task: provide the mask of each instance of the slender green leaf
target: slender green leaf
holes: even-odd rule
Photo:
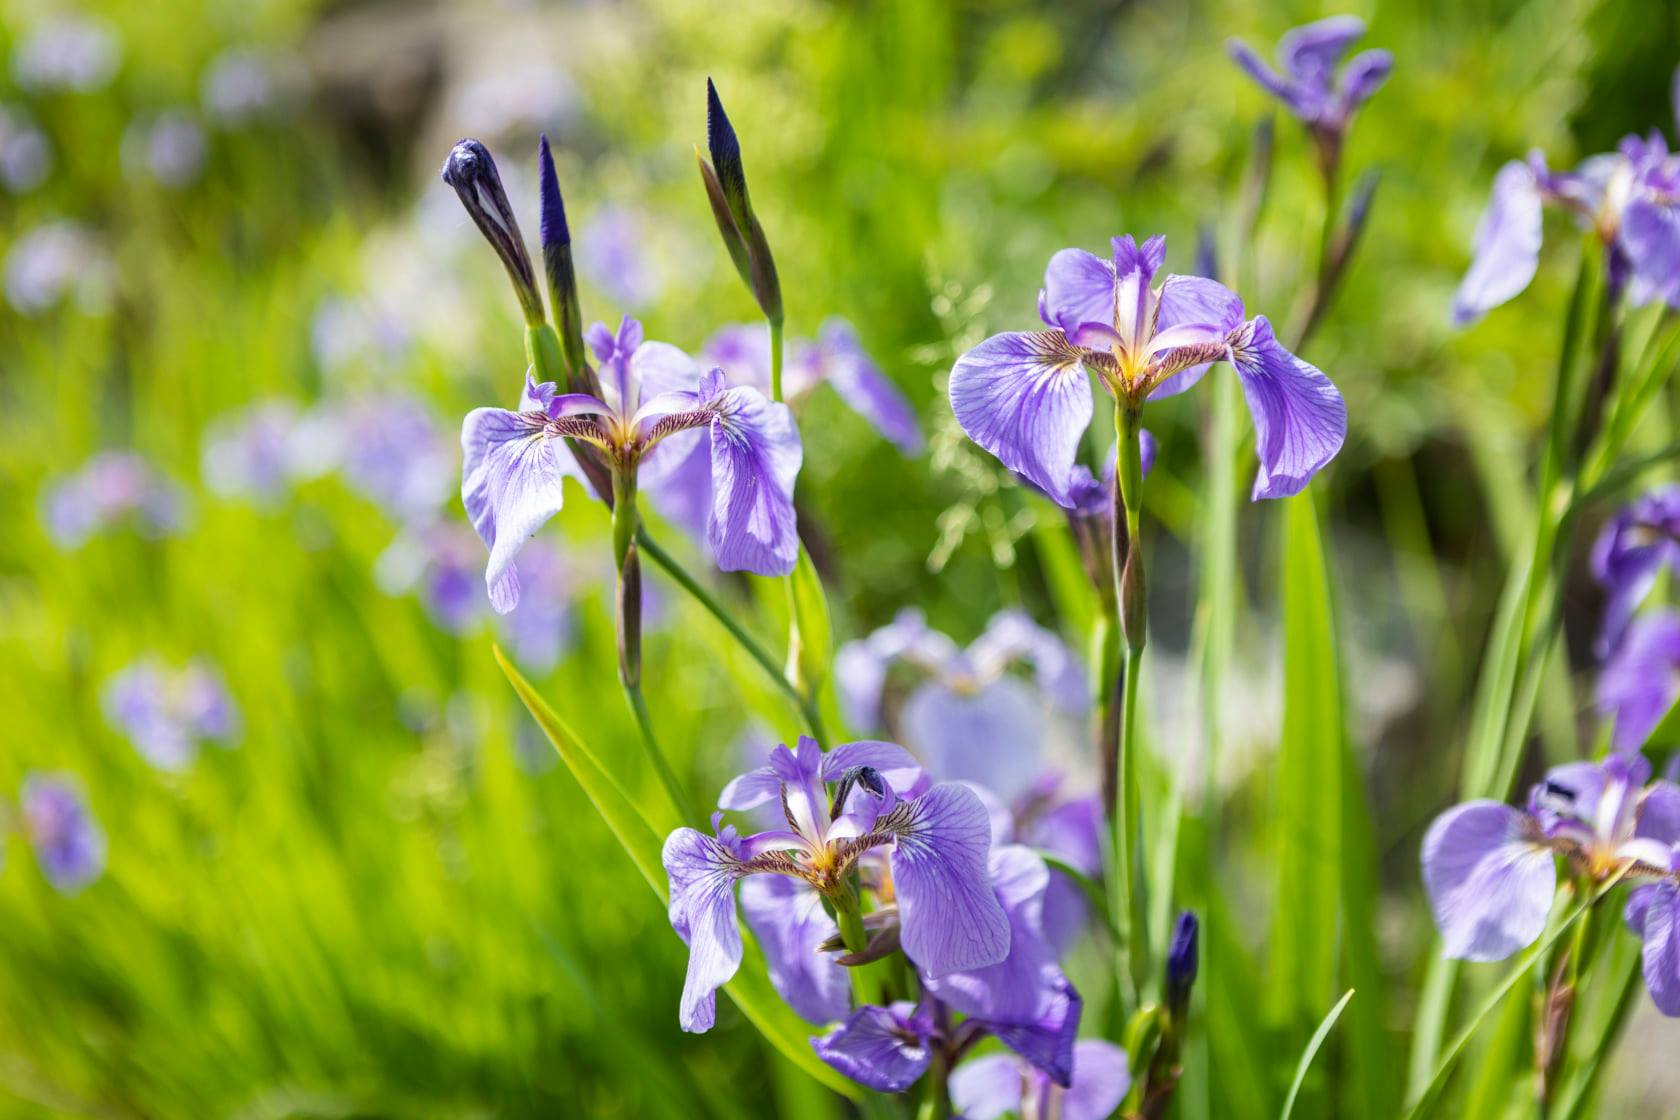
[[[1320,1048],[1356,991],[1350,987],[1330,1010],[1319,1024],[1302,1054],[1294,1074],[1294,1078],[1280,1114],[1281,1120],[1288,1120],[1310,1067]]]
[[[1336,936],[1341,906],[1341,795],[1344,748],[1339,677],[1327,570],[1311,491],[1285,502],[1282,566],[1284,689],[1282,732],[1275,777],[1276,910],[1273,914],[1268,999],[1274,1017],[1286,1031],[1305,1026],[1334,997],[1337,965]]]
[[[662,844],[658,833],[641,814],[618,782],[497,648],[494,653],[506,677],[662,904],[667,900],[667,883],[660,856]],[[832,1090],[854,1099],[863,1095],[859,1087],[819,1060],[809,1044],[809,1027],[780,999],[769,983],[761,954],[749,936],[745,936],[746,950],[740,971],[724,989],[749,1021],[789,1060]]]

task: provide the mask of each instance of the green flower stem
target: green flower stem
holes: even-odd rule
[[[868,945],[868,936],[864,923],[858,894],[855,885],[848,889],[845,897],[837,901],[834,907],[836,920],[842,940],[850,953],[862,952]],[[869,978],[875,966],[867,965],[847,968],[856,1004],[860,1007],[880,1001],[879,993],[870,991]]]
[[[1134,999],[1149,977],[1145,885],[1139,869],[1144,864],[1139,826],[1141,812],[1138,787],[1137,736],[1138,679],[1147,630],[1147,601],[1140,541],[1142,477],[1139,410],[1117,401],[1115,419],[1119,442],[1117,472],[1114,571],[1126,652],[1119,736],[1115,766],[1117,780],[1112,805],[1113,846],[1113,914],[1119,935],[1117,974]]]
[[[768,319],[770,338],[771,378],[771,399],[778,403],[783,402],[783,367],[784,345],[784,324],[780,318]]]
[[[739,622],[729,608],[720,601],[673,556],[655,541],[643,526],[638,528],[636,539],[639,552],[647,556],[717,620],[737,643],[765,672],[799,709],[813,736],[825,744],[828,740],[818,707],[814,700],[803,696],[786,677],[776,660]]]
[[[617,582],[615,617],[618,631],[620,680],[651,765],[680,819],[693,825],[704,819],[692,811],[692,805],[658,743],[641,687],[641,583],[637,539],[638,517],[634,474],[627,471],[614,472],[613,492],[612,534]]]
[[[953,1109],[949,1094],[949,1077],[951,1070],[950,1058],[942,1047],[935,1047],[925,1083],[923,1100],[917,1112],[917,1120],[949,1120],[953,1115]]]

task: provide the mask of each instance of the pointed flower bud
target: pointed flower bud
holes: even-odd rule
[[[748,193],[738,138],[713,84],[708,78],[708,110],[707,129],[710,164],[701,156],[699,160],[701,174],[717,226],[739,274],[752,292],[767,320],[779,324],[784,317],[778,274],[762,227],[753,211]]]
[[[1169,944],[1166,966],[1166,988],[1168,1005],[1174,1017],[1181,1022],[1188,1006],[1189,998],[1198,970],[1198,943],[1199,925],[1196,913],[1184,909],[1177,917]]]
[[[561,339],[563,356],[573,392],[593,391],[585,383],[586,356],[570,234],[550,146],[545,134],[539,139],[540,241],[546,277],[556,325]]]
[[[544,320],[542,303],[536,288],[532,266],[494,161],[486,147],[477,140],[468,138],[456,144],[443,167],[442,177],[455,191],[474,222],[501,259],[512,281],[527,323],[533,325]]]

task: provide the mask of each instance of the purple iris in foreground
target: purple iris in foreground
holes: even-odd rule
[[[1557,858],[1565,859],[1573,873],[1600,884],[1618,873],[1636,885],[1627,903],[1627,922],[1644,940],[1644,976],[1654,1000],[1666,1015],[1680,1015],[1680,942],[1676,942],[1680,827],[1680,786],[1665,780],[1650,782],[1650,764],[1642,755],[1615,755],[1600,763],[1573,763],[1553,768],[1530,793],[1525,811],[1493,801],[1473,801],[1454,807],[1436,819],[1425,838],[1422,859],[1425,882],[1447,956],[1476,961],[1499,960],[1533,943],[1543,932],[1557,886]]]
[[[163,770],[180,770],[193,762],[201,745],[208,742],[231,747],[238,730],[237,712],[220,673],[206,662],[198,661],[177,669],[154,657],[146,657],[126,667],[111,678],[104,689],[103,704],[107,720],[130,739],[138,752],[152,765]]]
[[[993,892],[1010,925],[1007,956],[994,964],[935,976],[920,968],[921,1004],[861,1007],[827,1033],[811,1039],[818,1056],[851,1078],[880,1091],[900,1092],[920,1077],[938,1050],[951,1062],[988,1036],[996,1037],[1048,1081],[1065,1088],[1073,1075],[1074,1049],[1083,1002],[1060,968],[1055,950],[1044,935],[1042,909],[1050,877],[1043,861],[1031,848],[1008,844],[992,849],[988,863]]]
[[[964,1120],[991,1120],[1012,1113],[1022,1116],[1066,1120],[1106,1120],[1119,1106],[1132,1085],[1125,1050],[1107,1041],[1089,1039],[1074,1043],[1071,1083],[1064,1088],[1013,1055],[993,1054],[964,1063],[952,1073],[949,1085],[952,1102]]]
[[[1216,360],[1233,362],[1256,427],[1259,473],[1252,492],[1255,499],[1287,496],[1298,492],[1340,450],[1346,434],[1346,405],[1324,373],[1284,349],[1264,316],[1245,320],[1242,299],[1212,279],[1171,274],[1152,287],[1165,255],[1164,237],[1152,237],[1141,246],[1125,235],[1114,239],[1111,261],[1078,249],[1061,250],[1050,261],[1038,303],[1047,330],[994,334],[958,359],[950,375],[949,393],[954,413],[968,436],[1065,507],[1074,506],[1075,457],[1094,408],[1087,370],[1124,406],[1139,410],[1147,399],[1172,395],[1191,387]]]
[[[463,423],[463,501],[470,519],[491,553],[485,577],[494,609],[505,614],[519,602],[519,577],[513,562],[523,544],[562,507],[562,479],[582,476],[563,439],[576,439],[599,450],[615,472],[654,487],[704,439],[708,443],[711,492],[707,539],[720,568],[786,576],[795,564],[799,548],[792,493],[803,452],[790,410],[748,387],[729,388],[721,371],[704,372],[674,345],[643,340],[642,325],[626,316],[616,333],[597,322],[586,338],[600,364],[601,396],[560,392],[555,383],[536,384],[529,376],[518,410],[478,408]]]
[[[1622,640],[1601,671],[1596,692],[1596,705],[1603,714],[1614,718],[1613,746],[1619,751],[1638,751],[1680,695],[1680,612],[1660,611],[1641,616],[1628,627]]]
[[[21,803],[24,826],[42,872],[56,889],[65,894],[74,894],[96,880],[103,872],[106,856],[106,841],[103,833],[93,818],[78,787],[67,777],[51,774],[30,774],[23,783]]]
[[[848,904],[849,876],[863,858],[885,851],[877,882],[896,903],[900,943],[907,958],[934,978],[998,963],[1010,950],[1010,924],[993,892],[986,869],[991,836],[985,809],[974,792],[954,782],[931,785],[909,754],[895,744],[867,741],[844,744],[824,754],[811,739],[801,739],[796,750],[777,746],[766,765],[739,776],[726,787],[718,802],[722,810],[746,811],[780,799],[786,827],[743,837],[714,814],[714,836],[686,827],[672,832],[665,842],[662,859],[670,881],[669,919],[691,951],[679,1018],[684,1030],[706,1031],[714,1024],[716,989],[734,976],[743,956],[734,891],[735,883],[761,873],[787,876],[837,904]]]
[[[1366,50],[1352,57],[1338,74],[1337,68],[1348,49],[1365,34],[1365,24],[1355,16],[1332,16],[1286,32],[1278,46],[1278,70],[1271,69],[1248,45],[1233,39],[1227,47],[1237,64],[1311,129],[1319,145],[1338,145],[1354,112],[1382,86],[1393,68],[1392,54],[1382,49]]]
[[[164,537],[178,532],[186,522],[187,502],[183,491],[139,454],[115,451],[94,455],[77,472],[52,484],[44,494],[44,519],[54,543],[64,549],[77,548],[93,536],[118,523],[131,523],[144,537]]]
[[[1595,542],[1591,556],[1592,572],[1607,594],[1603,625],[1594,650],[1601,658],[1610,655],[1620,642],[1629,622],[1662,570],[1680,568],[1680,486],[1671,485],[1649,492],[1618,512],[1606,525]]]
[[[1626,290],[1634,307],[1660,301],[1680,308],[1680,156],[1670,154],[1661,135],[1654,132],[1647,138],[1627,136],[1614,153],[1591,157],[1572,172],[1550,172],[1541,152],[1504,164],[1495,177],[1491,200],[1474,233],[1474,258],[1458,290],[1453,309],[1454,325],[1464,326],[1523,292],[1537,271],[1542,240],[1542,205],[1555,203],[1573,214],[1581,226],[1593,232],[1607,254],[1611,292]]]

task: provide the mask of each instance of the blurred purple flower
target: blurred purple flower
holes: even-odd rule
[[[1384,49],[1367,50],[1352,57],[1338,74],[1337,68],[1347,50],[1365,34],[1365,24],[1355,16],[1333,16],[1295,28],[1284,35],[1277,50],[1278,70],[1273,70],[1247,45],[1234,39],[1227,42],[1229,52],[1238,65],[1312,130],[1319,143],[1339,144],[1353,113],[1383,85],[1392,70],[1393,56]]]
[[[1082,663],[1060,639],[1017,610],[1000,611],[967,649],[962,651],[945,635],[929,628],[920,612],[907,610],[867,638],[842,645],[835,657],[835,679],[849,722],[860,729],[881,727],[883,693],[890,668],[904,663],[928,677],[909,695],[900,718],[904,740],[935,774],[944,779],[977,782],[1007,801],[1026,795],[1042,769],[1046,706],[1072,715],[1089,707],[1089,689]],[[1035,671],[1032,685],[1009,672],[1024,661]]]
[[[7,302],[21,314],[33,316],[49,311],[67,296],[74,296],[78,308],[88,313],[102,311],[109,299],[112,277],[110,261],[101,244],[86,229],[70,221],[53,221],[34,227],[14,240],[4,262],[4,286]]]
[[[372,298],[356,299],[333,297],[322,302],[316,309],[311,322],[310,336],[312,353],[324,372],[337,377],[361,365],[383,371],[399,365],[404,361],[414,342],[413,332],[401,314]]]
[[[47,136],[21,109],[0,104],[0,185],[14,195],[28,192],[41,184],[52,170],[53,151]]]
[[[1526,811],[1489,800],[1470,801],[1446,811],[1433,822],[1423,842],[1422,863],[1425,882],[1447,957],[1479,961],[1499,960],[1532,943],[1543,931],[1556,888],[1556,857],[1567,857],[1573,866],[1600,879],[1628,865],[1632,879],[1668,875],[1671,845],[1680,838],[1680,788],[1661,780],[1646,788],[1651,766],[1641,755],[1615,755],[1601,763],[1578,762],[1555,767],[1531,790]]]
[[[203,77],[201,85],[201,101],[207,114],[218,123],[227,127],[238,127],[271,113],[291,94],[298,77],[294,60],[259,49],[234,47],[224,50],[212,60]]]
[[[43,874],[56,889],[65,894],[75,894],[100,877],[106,862],[106,840],[76,784],[65,775],[33,772],[24,779],[21,796],[22,812],[25,829]]]
[[[1613,745],[1617,751],[1637,752],[1680,695],[1680,613],[1664,610],[1635,619],[1600,672],[1595,702],[1600,712],[1614,719]]]
[[[206,487],[218,496],[250,500],[262,506],[274,506],[295,482],[323,472],[330,464],[333,446],[319,442],[324,433],[290,401],[271,399],[219,418],[207,427],[201,454],[201,469]]]
[[[127,736],[142,756],[156,768],[177,771],[192,763],[202,743],[212,742],[224,747],[232,747],[238,728],[237,712],[220,673],[206,663],[198,660],[180,669],[173,668],[154,656],[136,661],[112,677],[105,686],[103,704],[108,723]]]
[[[658,298],[663,288],[655,260],[648,250],[649,241],[639,217],[623,207],[609,206],[598,211],[578,232],[576,240],[578,266],[586,278],[606,295],[613,304],[635,311],[645,308]]]
[[[344,435],[342,470],[350,487],[400,520],[428,517],[448,500],[456,467],[454,447],[426,404],[418,398],[392,393],[353,398],[338,411]]]
[[[137,120],[124,133],[120,150],[122,162],[131,179],[149,179],[166,188],[176,189],[188,186],[197,180],[204,166],[207,150],[207,141],[202,128],[191,116],[181,111],[169,111],[150,118]]]
[[[479,577],[479,548],[469,528],[454,521],[437,520],[409,523],[380,556],[375,567],[376,582],[386,594],[398,595],[417,591],[429,615],[442,629],[459,636],[470,632],[485,618],[487,602]]]
[[[26,33],[17,43],[12,56],[12,73],[20,87],[35,92],[66,91],[83,93],[98,90],[107,84],[115,73],[121,57],[121,42],[107,24],[80,16],[64,15],[47,20]]]
[[[1591,551],[1592,574],[1606,591],[1605,616],[1593,650],[1600,657],[1608,657],[1619,644],[1631,618],[1652,587],[1660,571],[1680,568],[1680,485],[1669,485],[1647,493],[1620,511],[1604,526]]]
[[[48,532],[59,548],[72,549],[115,524],[125,521],[146,537],[171,536],[183,527],[188,513],[184,491],[139,455],[131,452],[109,451],[96,454],[76,472],[49,485],[44,494],[43,512]]]
[[[925,1000],[918,1006],[902,1000],[886,1007],[869,1005],[858,1008],[848,1019],[823,1036],[813,1037],[810,1042],[820,1058],[845,1076],[879,1092],[900,1093],[915,1083],[928,1068],[936,1035],[932,1004]]]
[[[961,1064],[951,1075],[949,1087],[953,1105],[966,1120],[992,1120],[1012,1113],[1024,1116],[1058,1117],[1062,1120],[1105,1120],[1118,1108],[1132,1085],[1124,1049],[1104,1040],[1082,1040],[1072,1046],[1072,1082],[1064,1089],[1054,1084],[1049,1077],[1012,1054],[994,1054]]]
[[[715,991],[738,970],[743,952],[736,913],[734,883],[757,873],[788,875],[833,900],[849,889],[848,876],[860,859],[884,849],[894,889],[902,950],[930,978],[1001,962],[1009,953],[1010,923],[992,889],[987,869],[990,835],[986,811],[972,790],[955,783],[932,784],[907,752],[893,744],[867,741],[843,744],[824,754],[811,739],[802,739],[794,752],[782,746],[771,753],[769,763],[732,780],[718,800],[722,810],[747,811],[780,798],[788,827],[743,837],[714,814],[712,837],[689,827],[673,831],[664,844],[663,862],[670,879],[669,921],[691,950],[679,1019],[685,1031],[707,1031],[715,1021]],[[838,783],[832,802],[826,786]]]
[[[791,491],[803,455],[790,410],[745,387],[729,388],[718,369],[702,374],[692,360],[670,344],[643,341],[641,325],[626,316],[616,333],[598,322],[585,333],[600,365],[601,399],[584,393],[560,393],[555,383],[536,384],[529,376],[518,409],[478,408],[463,421],[462,498],[470,519],[491,553],[485,576],[493,607],[505,614],[519,602],[519,583],[513,560],[527,540],[562,507],[564,478],[581,474],[562,436],[597,448],[615,470],[637,473],[640,485],[655,488],[703,444],[709,449],[712,490],[707,539],[719,568],[785,576],[793,567],[799,546]]]
[[[968,436],[1065,507],[1072,507],[1075,458],[1094,409],[1088,371],[1117,399],[1139,409],[1145,400],[1175,394],[1192,386],[1215,361],[1228,360],[1234,365],[1255,424],[1259,471],[1252,491],[1255,500],[1296,494],[1341,448],[1346,432],[1346,407],[1339,393],[1323,373],[1283,348],[1264,315],[1245,321],[1242,300],[1215,280],[1169,274],[1159,287],[1150,287],[1165,258],[1164,238],[1154,237],[1140,246],[1126,236],[1114,238],[1112,261],[1074,248],[1060,251],[1050,261],[1038,304],[1047,330],[996,334],[960,356],[951,372],[948,390],[953,411]]]
[[[1659,132],[1644,138],[1626,136],[1615,153],[1591,157],[1572,172],[1551,172],[1540,152],[1506,163],[1496,175],[1491,199],[1474,233],[1474,258],[1459,288],[1453,310],[1454,325],[1465,326],[1524,291],[1537,271],[1542,240],[1542,204],[1558,204],[1573,214],[1582,227],[1593,231],[1605,250],[1612,292],[1624,287],[1634,307],[1658,301],[1680,308],[1680,156],[1670,154]]]

